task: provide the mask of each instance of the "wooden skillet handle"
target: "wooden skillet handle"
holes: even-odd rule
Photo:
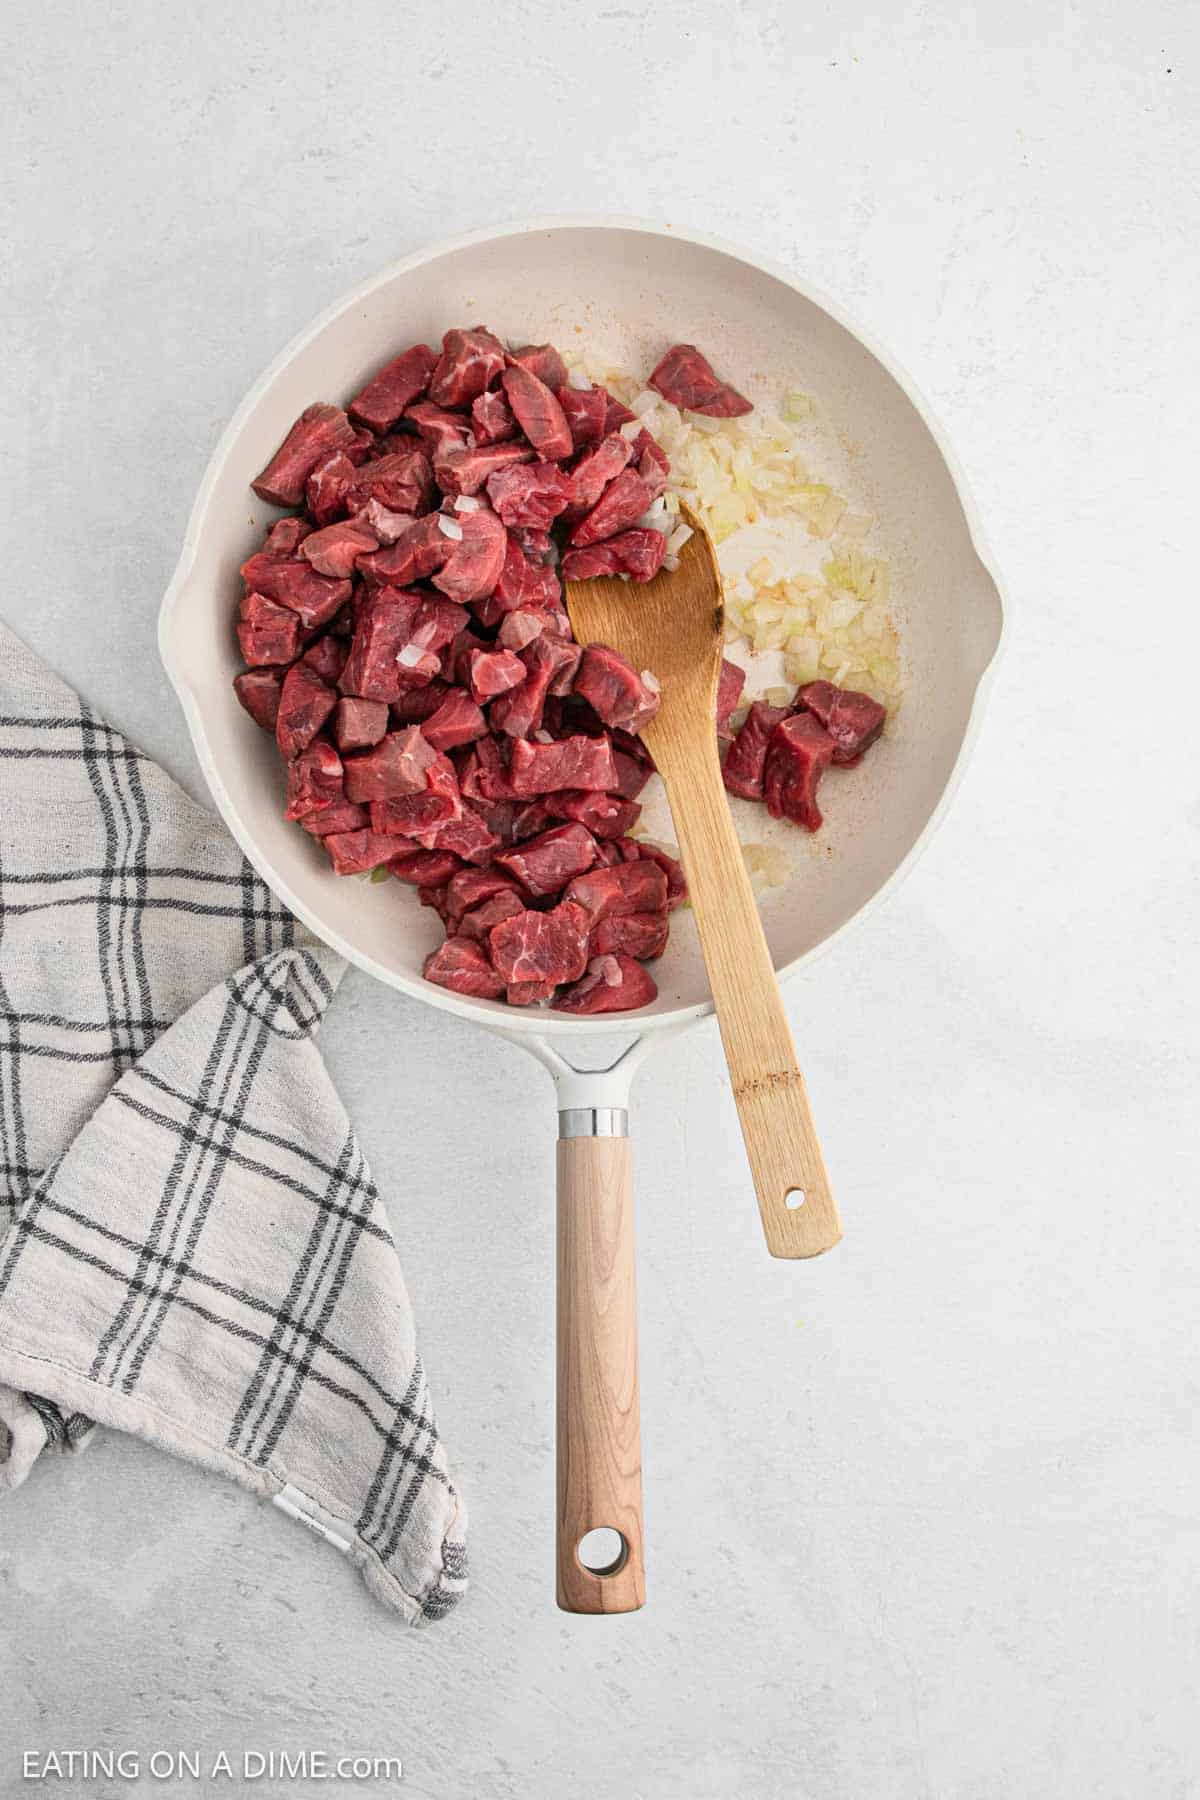
[[[560,1609],[580,1615],[637,1611],[645,1601],[633,1215],[630,1145],[627,1136],[561,1136],[557,1149],[557,1598]],[[611,1569],[601,1573],[584,1565],[577,1552],[585,1533],[607,1527],[619,1532],[624,1544]]]

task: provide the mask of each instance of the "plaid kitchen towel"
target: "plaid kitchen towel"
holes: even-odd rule
[[[465,1589],[465,1516],[435,1426],[396,1250],[369,1169],[313,1039],[345,966],[331,950],[307,938],[248,865],[221,825],[109,727],[0,624],[0,1494],[19,1486],[42,1450],[77,1451],[100,1421],[227,1475],[298,1517],[354,1560],[373,1594],[415,1625],[443,1616]]]

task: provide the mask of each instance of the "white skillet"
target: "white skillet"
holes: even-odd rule
[[[584,346],[611,366],[644,373],[671,341],[694,341],[738,388],[774,410],[784,388],[799,387],[817,399],[822,439],[813,457],[855,509],[873,514],[890,569],[904,664],[905,704],[865,763],[821,788],[826,827],[813,839],[734,802],[743,838],[785,844],[796,865],[792,880],[762,897],[763,924],[779,976],[795,974],[899,882],[945,813],[975,732],[1004,628],[1001,598],[962,479],[937,426],[907,377],[827,300],[783,270],[715,239],[629,219],[568,218],[509,225],[441,243],[394,263],[343,297],[294,340],[251,389],[217,445],[201,485],[159,621],[160,652],[183,706],[204,774],[225,821],[267,883],[315,933],[383,982],[505,1035],[537,1056],[555,1079],[559,1111],[558,1600],[567,1611],[630,1611],[644,1600],[632,1222],[626,1130],[630,1077],[648,1050],[712,1010],[703,962],[688,913],[674,915],[669,951],[655,967],[658,1001],[635,1016],[581,1019],[458,996],[424,982],[420,969],[441,928],[410,890],[335,878],[316,845],[282,817],[282,772],[274,746],[239,707],[230,684],[239,666],[231,623],[239,586],[236,572],[274,514],[249,488],[297,414],[314,399],[344,400],[396,349],[419,339],[435,344],[449,324],[483,322],[504,338]],[[620,1533],[609,1563],[579,1557],[581,1538],[603,1527]],[[597,1037],[609,1039],[615,1061],[602,1073],[577,1066]]]

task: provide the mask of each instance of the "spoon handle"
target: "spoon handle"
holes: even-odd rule
[[[780,991],[725,792],[712,728],[706,721],[703,750],[692,735],[661,742],[657,733],[651,746],[666,786],[768,1246],[772,1256],[802,1259],[828,1250],[839,1241],[841,1231]]]

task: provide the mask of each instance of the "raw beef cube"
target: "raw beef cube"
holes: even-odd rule
[[[541,725],[545,702],[551,682],[574,657],[558,640],[539,637],[519,654],[524,673],[521,684],[494,701],[489,710],[489,721],[493,731],[501,731],[513,738],[529,738]]]
[[[631,801],[635,800],[645,787],[653,771],[649,763],[613,745],[613,757],[618,779],[615,793],[622,798]]]
[[[456,689],[450,691],[435,712],[429,716],[422,727],[423,735],[435,749],[443,752],[471,742],[485,734],[489,727],[481,709],[464,691]]]
[[[430,786],[430,771],[439,754],[426,740],[420,727],[412,726],[400,731],[387,734],[373,749],[348,759],[345,765],[345,792],[350,801],[365,803],[424,793]]]
[[[427,392],[432,374],[438,359],[436,353],[426,344],[416,344],[385,365],[350,402],[348,410],[351,416],[378,432],[388,431],[411,404],[420,399]]]
[[[497,850],[501,848],[501,840],[488,826],[480,813],[468,803],[463,803],[461,817],[433,827],[427,832],[416,833],[417,840],[427,848],[451,851],[465,863],[481,865],[489,863]]]
[[[657,994],[657,986],[647,970],[628,954],[596,956],[591,962],[585,975],[552,1003],[554,1010],[576,1015],[589,1015],[638,1009],[652,1002]]]
[[[669,937],[669,922],[667,914],[643,913],[611,917],[601,920],[591,933],[589,945],[591,954],[608,954],[621,953],[644,960],[661,957]]]
[[[390,705],[391,717],[394,722],[402,725],[423,723],[433,715],[453,690],[446,681],[435,679],[426,685],[403,693]]]
[[[412,590],[381,586],[370,593],[361,606],[349,656],[339,679],[339,687],[343,693],[362,698],[389,701],[398,699],[405,684],[396,658],[409,641],[423,598]]]
[[[648,378],[648,384],[670,402],[680,408],[719,418],[743,416],[753,410],[752,403],[717,377],[705,357],[692,344],[676,344],[668,350]]]
[[[792,714],[775,727],[768,746],[763,788],[767,809],[772,818],[786,818],[815,832],[823,822],[816,798],[820,776],[833,759],[834,741],[812,712]]]
[[[550,999],[555,990],[556,983],[543,981],[508,983],[505,990],[506,1005],[521,1007],[538,1004]]]
[[[428,787],[426,791],[378,800],[371,803],[371,824],[375,830],[413,837],[462,818],[463,809],[457,778],[453,766],[445,755],[431,751],[434,759],[427,769]]]
[[[285,817],[291,820],[303,819],[310,813],[332,806],[344,799],[342,780],[343,773],[341,761],[333,745],[322,739],[318,739],[287,765],[287,808]]]
[[[604,427],[605,436],[618,432],[622,426],[634,422],[635,416],[631,410],[605,389],[601,388],[606,404]]]
[[[345,640],[328,635],[324,635],[313,642],[303,654],[302,663],[312,669],[323,681],[335,686],[346,663],[349,647]]]
[[[379,835],[369,829],[324,834],[322,841],[333,864],[334,873],[340,876],[364,873],[388,861],[396,852],[396,839]]]
[[[616,785],[616,773],[609,739],[574,735],[552,744],[532,743],[522,739],[514,739],[509,772],[512,796],[518,798],[534,798],[542,794],[568,788],[584,788],[594,791],[608,791]]]
[[[299,653],[301,641],[301,623],[296,613],[257,593],[249,593],[241,602],[236,630],[243,659],[251,668],[292,663]]]
[[[455,543],[442,532],[437,522],[439,514],[433,513],[409,523],[407,529],[390,547],[361,555],[356,566],[369,583],[402,586],[423,579],[442,567],[449,559]]]
[[[542,458],[553,461],[570,455],[573,449],[573,438],[563,410],[551,388],[525,367],[514,365],[506,369],[502,378],[502,385],[513,412],[526,437]]]
[[[386,702],[352,697],[342,697],[338,703],[334,726],[334,734],[339,750],[345,752],[369,748],[379,743],[388,731],[389,709]]]
[[[366,807],[335,799],[333,804],[311,813],[300,820],[301,827],[311,836],[320,837],[334,833],[348,833],[369,827],[369,813]]]
[[[312,742],[337,704],[337,693],[302,661],[293,665],[286,675],[281,693],[276,725],[276,738],[281,752],[287,758],[295,757]]]
[[[323,526],[335,520],[346,511],[346,493],[356,474],[356,466],[347,453],[340,451],[324,458],[309,475],[305,490],[305,502],[308,510],[319,526]]]
[[[723,768],[724,785],[731,793],[747,799],[762,799],[768,743],[775,728],[792,713],[790,708],[773,706],[761,701],[752,704],[746,719],[730,746]]]
[[[650,581],[662,566],[666,548],[666,537],[656,529],[645,527],[626,530],[603,542],[583,549],[569,549],[562,558],[561,573],[565,581],[582,580],[605,575],[627,575],[638,581]]]
[[[423,401],[407,409],[405,416],[414,426],[434,461],[442,451],[465,447],[469,427],[466,419],[460,414],[449,411],[428,401]]]
[[[624,839],[621,846],[632,850],[631,860],[640,860],[652,863],[664,872],[667,880],[667,910],[675,910],[688,899],[688,889],[682,867],[677,859],[661,848],[644,840]]]
[[[580,452],[598,443],[605,429],[606,398],[603,390],[593,387],[582,391],[568,386],[559,386],[556,393],[571,431],[574,449]]]
[[[501,749],[501,742],[494,736],[481,738],[473,748],[471,766],[463,777],[463,793],[472,799],[490,803],[509,801],[514,798],[506,761]]]
[[[633,443],[633,457],[636,461],[638,472],[646,483],[652,501],[666,491],[670,469],[670,463],[666,453],[650,433],[643,429]]]
[[[535,460],[535,450],[514,441],[474,447],[444,448],[434,454],[434,476],[443,492],[463,496],[476,496],[490,476],[501,469]]]
[[[556,464],[549,461],[539,461],[528,465],[516,465],[492,474],[487,480],[487,492],[495,511],[507,527],[523,527],[545,530],[568,504],[569,483]]]
[[[277,519],[265,535],[263,547],[268,552],[285,557],[293,556],[300,545],[314,528],[299,515]]]
[[[484,869],[464,869],[449,880],[446,891],[446,907],[448,919],[454,924],[467,912],[502,893],[518,896],[519,890],[515,880],[496,867]]]
[[[606,437],[594,448],[586,451],[579,457],[570,473],[568,502],[571,515],[579,517],[595,507],[607,487],[625,470],[631,455],[631,445],[618,432]]]
[[[352,513],[364,509],[373,499],[381,502],[390,512],[422,514],[431,506],[435,497],[432,467],[428,454],[417,445],[370,461],[360,468],[345,489],[345,505]]]
[[[553,817],[579,821],[598,839],[617,838],[627,834],[637,822],[642,810],[638,803],[601,793],[568,790],[553,796],[548,805]]]
[[[472,651],[469,661],[471,693],[474,699],[482,704],[525,681],[527,671],[525,663],[515,653],[505,650],[493,651]]]
[[[443,408],[464,407],[487,388],[504,367],[505,353],[499,341],[484,327],[471,329],[451,329],[442,338],[442,353],[433,372],[429,387],[429,399]]]
[[[496,856],[495,863],[515,876],[527,893],[536,898],[557,894],[565,884],[592,867],[596,854],[595,844],[587,830],[576,822],[553,828]]]
[[[235,677],[233,684],[238,699],[243,707],[260,727],[273,732],[278,713],[283,679],[282,671],[272,668],[252,668]]]
[[[462,867],[460,860],[449,851],[407,850],[402,851],[390,864],[391,871],[396,879],[419,888],[442,888]]]
[[[795,697],[795,704],[813,714],[834,741],[833,763],[842,766],[854,763],[881,733],[886,716],[885,708],[870,696],[857,690],[840,689],[825,681],[815,681],[799,688]]]
[[[559,699],[570,694],[582,654],[582,647],[572,641],[544,634],[547,649],[554,657],[557,665],[556,670],[552,673],[548,692],[550,699]],[[547,713],[550,710],[548,698]]]
[[[463,914],[458,925],[459,935],[479,941],[487,939],[491,928],[505,919],[523,913],[526,909],[517,894],[511,891],[500,891],[479,905]]]
[[[557,562],[558,552],[553,540],[547,531],[538,528],[516,527],[511,534],[529,562],[536,565],[552,565]]]
[[[581,976],[587,965],[588,919],[583,909],[566,901],[545,913],[524,911],[493,926],[489,938],[492,964],[506,982],[570,982]]]
[[[473,997],[495,999],[503,995],[505,983],[495,972],[483,947],[470,939],[448,938],[425,961],[423,972],[426,979],[453,992]]]
[[[657,686],[638,674],[628,662],[613,649],[600,645],[589,645],[584,649],[573,686],[574,693],[586,700],[604,723],[636,733],[655,717],[661,705]]]
[[[451,555],[433,579],[433,585],[453,600],[464,604],[491,594],[501,574],[507,547],[507,538],[503,525],[493,512],[481,510],[460,515],[458,521],[462,537],[451,541]]]
[[[516,437],[518,429],[513,413],[503,392],[495,389],[479,395],[472,403],[471,410],[472,427],[478,444],[485,445],[510,440]]]
[[[721,665],[718,683],[716,706],[716,715],[718,735],[724,737],[732,736],[729,726],[730,717],[739,704],[745,681],[745,671],[738,665],[723,658]]]
[[[569,542],[573,547],[581,548],[614,536],[634,525],[650,505],[650,491],[641,476],[634,469],[626,468],[606,487],[599,500],[571,531]]]
[[[544,609],[558,605],[560,597],[559,582],[554,569],[546,565],[532,562],[521,548],[514,533],[509,533],[504,560],[492,596],[493,604],[486,609],[486,615],[496,612],[494,620],[484,614],[484,609],[479,609],[483,623],[498,623],[505,613],[519,608]]]
[[[521,608],[505,615],[500,624],[497,641],[501,647],[516,652],[526,648],[535,638],[541,636],[546,622],[545,613],[540,609]]]
[[[584,907],[593,927],[605,918],[640,913],[665,913],[667,909],[667,875],[655,863],[640,860],[594,869],[569,881],[565,897]]]
[[[391,511],[378,499],[372,498],[356,516],[356,522],[370,529],[379,545],[390,546],[412,528],[414,522],[411,514]]]
[[[293,425],[279,449],[251,485],[260,497],[274,505],[296,507],[304,497],[306,479],[317,464],[336,451],[343,450],[355,441],[355,431],[343,410],[328,404],[318,403],[308,407]]]
[[[514,843],[522,842],[535,837],[555,823],[555,816],[546,800],[537,800],[514,806],[512,837]]]
[[[305,627],[312,631],[328,623],[352,593],[349,580],[331,579],[318,574],[302,556],[294,559],[279,558],[259,551],[243,564],[240,571],[248,592],[260,593],[296,613]]]
[[[523,345],[509,354],[509,364],[518,366],[530,373],[554,391],[567,383],[568,375],[566,365],[557,349],[552,345],[548,343],[539,345]]]

